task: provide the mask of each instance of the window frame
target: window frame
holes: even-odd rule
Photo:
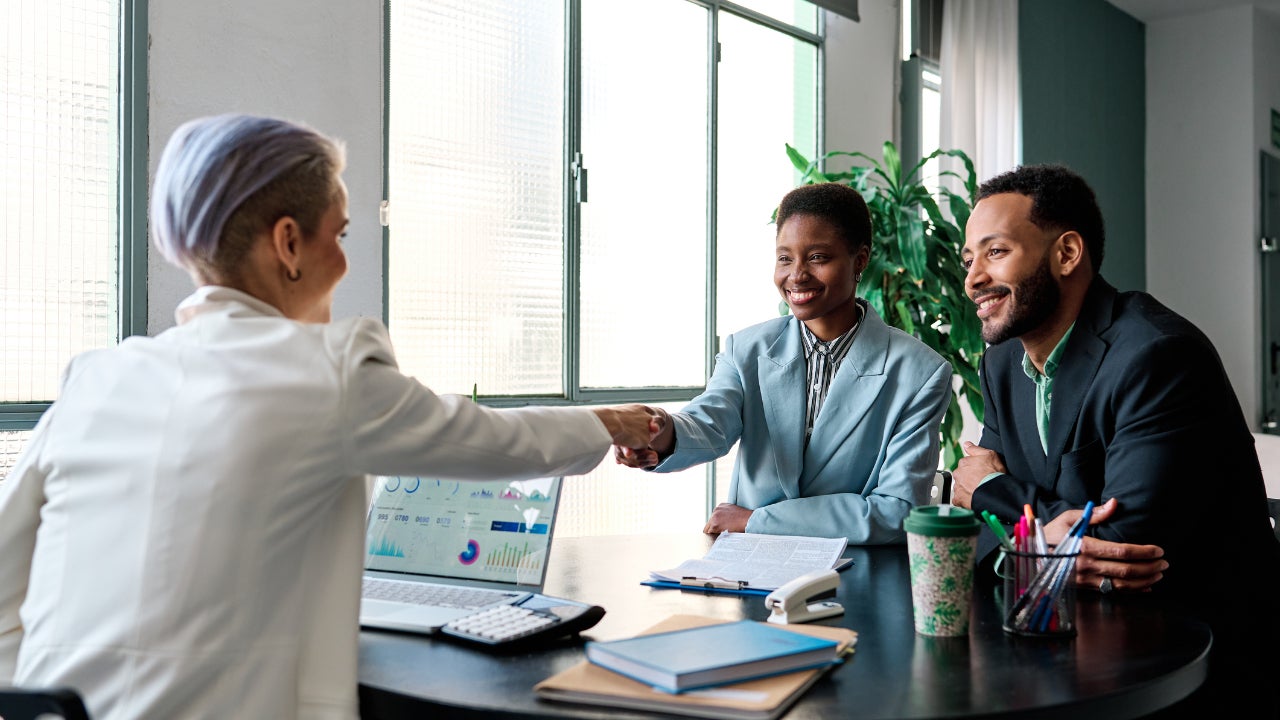
[[[148,119],[147,96],[147,0],[119,0],[119,33],[118,184],[116,208],[119,231],[117,239],[118,313],[116,344],[132,335],[146,334],[147,328],[147,191]],[[0,431],[19,431],[32,429],[54,400],[36,402],[0,402]]]

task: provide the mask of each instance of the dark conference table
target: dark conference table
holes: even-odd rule
[[[914,633],[906,546],[849,548],[854,565],[844,571],[836,600],[845,606],[845,614],[816,622],[855,629],[859,634],[855,655],[808,690],[784,717],[788,720],[969,718],[994,716],[1102,720],[1139,717],[1183,699],[1205,679],[1211,635],[1206,624],[1162,610],[1149,596],[1107,596],[1082,590],[1077,603],[1077,637],[1066,639],[1020,638],[1003,632],[993,586],[983,582],[977,587],[969,637],[931,638]],[[420,717],[575,718],[639,718],[656,716],[627,710],[540,701],[532,691],[533,684],[584,659],[581,640],[561,642],[554,647],[514,654],[494,654],[445,640],[365,629],[360,638],[360,692],[362,720]],[[650,570],[672,568],[684,560],[704,556],[713,538],[696,533],[562,538],[553,543],[544,593],[604,606],[607,615],[582,638],[602,640],[632,637],[671,614],[696,614],[727,620],[767,618],[762,597],[652,588],[640,584]]]

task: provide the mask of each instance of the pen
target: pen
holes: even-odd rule
[[[715,578],[699,578],[695,576],[683,576],[680,582],[681,587],[689,587],[713,589],[720,589],[741,590],[748,587],[748,582],[741,580],[726,580]]]
[[[985,510],[981,510],[981,516],[987,523],[1004,548],[1008,550],[1014,550],[1012,543],[1007,533],[1000,522],[992,514]]]
[[[1045,537],[1044,524],[1040,518],[1034,519],[1035,527],[1035,539],[1037,552],[1042,555],[1047,554],[1047,541]]]

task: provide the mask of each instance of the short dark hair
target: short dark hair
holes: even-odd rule
[[[871,246],[872,228],[869,210],[860,192],[849,186],[838,183],[820,183],[797,187],[786,194],[778,206],[775,222],[779,233],[787,220],[796,215],[805,215],[819,218],[834,226],[846,242],[852,254],[861,248]]]
[[[1073,230],[1081,235],[1090,256],[1093,272],[1098,273],[1103,260],[1105,236],[1104,223],[1094,192],[1082,177],[1062,164],[1037,164],[1019,167],[991,178],[981,184],[978,191],[978,200],[997,194],[1014,193],[1030,197],[1033,202],[1029,220],[1038,227],[1047,230],[1062,232]]]

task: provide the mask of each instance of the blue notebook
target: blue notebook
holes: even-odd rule
[[[791,631],[761,622],[743,620],[611,641],[589,641],[585,648],[586,657],[592,663],[670,693],[719,685],[829,665],[839,661],[839,643]]]

